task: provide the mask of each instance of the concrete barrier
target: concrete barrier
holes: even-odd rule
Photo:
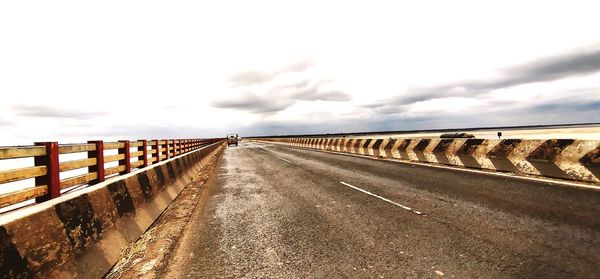
[[[507,139],[503,140],[467,138],[421,138],[417,139],[371,138],[261,138],[256,140],[290,145],[302,148],[309,148],[341,153],[348,153],[374,157],[389,158],[447,165],[451,166],[472,168],[564,179],[596,183],[600,183],[600,140],[592,140],[560,139],[540,140]]]
[[[109,179],[106,181],[43,203],[0,216],[0,278],[31,278],[35,277],[52,278],[98,278],[103,276],[120,257],[121,250],[139,238],[150,226],[191,180],[205,162],[214,156],[220,156],[225,144],[219,142],[193,152],[175,157],[128,174]]]

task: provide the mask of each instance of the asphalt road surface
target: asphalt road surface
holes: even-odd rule
[[[269,144],[242,142],[240,146],[227,148],[215,184],[209,193],[206,203],[192,218],[165,276],[175,278],[442,278],[599,278],[600,271],[600,192],[553,185],[547,183],[394,162],[333,154]]]

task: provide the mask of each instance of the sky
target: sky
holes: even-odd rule
[[[27,144],[37,141],[81,142],[91,140],[216,137],[235,131],[241,136],[476,127],[600,122],[600,22],[599,1],[456,1],[0,1],[0,145]]]

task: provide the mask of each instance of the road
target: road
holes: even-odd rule
[[[214,187],[209,191],[206,203],[193,216],[165,274],[166,278],[332,278],[477,278],[540,278],[591,278],[600,276],[600,192],[572,188],[487,174],[467,172],[299,149],[271,144],[243,142],[240,146],[227,148]]]

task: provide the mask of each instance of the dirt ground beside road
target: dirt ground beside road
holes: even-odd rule
[[[178,244],[182,234],[192,215],[199,214],[205,201],[208,192],[214,182],[215,170],[219,163],[222,157],[222,152],[212,158],[204,165],[200,171],[161,215],[156,221],[151,228],[142,235],[138,241],[128,246],[122,253],[122,258],[105,277],[106,279],[127,278],[139,278],[143,279],[156,278],[162,278],[162,274],[174,250]]]

